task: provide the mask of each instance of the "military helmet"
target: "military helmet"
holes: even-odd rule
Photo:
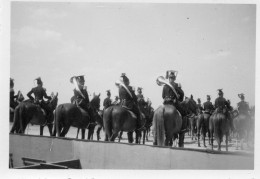
[[[122,73],[121,76],[121,78],[124,83],[129,82],[129,80],[125,73]]]
[[[37,84],[43,84],[42,79],[41,81],[41,77],[39,77],[35,79],[37,82]]]
[[[245,97],[246,96],[242,93],[237,95],[239,96],[238,97],[243,100]]]

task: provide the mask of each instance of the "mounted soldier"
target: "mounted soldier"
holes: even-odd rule
[[[239,114],[244,114],[249,117],[250,110],[248,102],[243,101],[245,100],[245,97],[243,93],[239,94],[238,95],[238,96],[241,100],[237,105],[238,110]]]
[[[138,94],[136,95],[137,97],[137,101],[140,107],[142,112],[143,112],[144,108],[148,105],[147,104],[145,101],[144,97],[142,93],[142,89],[143,88],[139,87],[137,89]]]
[[[221,112],[225,114],[228,120],[230,120],[230,116],[231,117],[228,111],[232,110],[231,109],[230,105],[229,104],[225,98],[223,97],[224,95],[223,91],[221,90],[223,89],[218,89],[219,92],[218,93],[219,97],[217,99],[216,97],[214,108],[215,106],[215,109],[214,113],[219,112]]]
[[[212,113],[214,109],[214,107],[211,101],[210,102],[211,98],[210,95],[207,95],[207,101],[203,103],[203,109],[205,113],[212,114]]]
[[[119,105],[120,103],[119,97],[117,96],[115,96],[115,101],[111,103],[113,104],[111,105]]]
[[[111,98],[111,94],[110,90],[105,91],[107,92],[107,98],[105,98],[103,102],[104,110],[111,106],[112,104],[112,100],[109,98]]]
[[[129,86],[130,82],[128,78],[125,73],[122,73],[121,78],[121,82],[122,80],[123,84],[119,85],[119,97],[121,100],[121,106],[129,110],[130,110],[136,115],[137,119],[137,125],[136,129],[139,130],[141,130],[141,115],[140,110],[138,106],[137,97],[134,92],[133,87]]]
[[[48,116],[51,114],[51,110],[49,108],[47,104],[47,102],[45,102],[43,98],[50,100],[52,99],[51,97],[46,94],[46,88],[43,88],[43,83],[40,77],[39,77],[35,79],[37,82],[37,87],[32,88],[31,91],[28,92],[27,95],[31,101],[37,105],[38,105],[43,109],[46,114],[47,118],[47,120],[46,122],[48,123],[50,119]],[[32,94],[34,94],[34,98],[33,99]]]
[[[84,75],[80,75],[82,76],[75,76],[71,77],[70,82],[75,85],[75,89],[73,90],[74,94],[74,95],[71,100],[73,104],[75,104],[80,108],[82,109],[89,114],[90,118],[90,123],[95,123],[93,116],[92,110],[90,109],[90,105],[89,96],[87,91],[87,87],[85,85],[84,87],[85,83]]]
[[[170,70],[166,72],[166,79],[169,79],[169,84],[164,85],[162,95],[163,100],[164,100],[163,104],[169,104],[175,106],[179,112],[183,115],[183,113],[182,109],[179,105],[179,103],[183,101],[184,97],[184,93],[182,89],[181,88],[181,84],[175,82],[178,72],[173,70]]]
[[[203,110],[202,104],[201,103],[201,99],[199,97],[197,100],[198,104],[197,105],[198,110],[198,114],[201,114]]]

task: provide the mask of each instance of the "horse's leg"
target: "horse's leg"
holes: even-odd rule
[[[47,126],[49,130],[50,136],[52,136],[52,134],[53,124],[48,124]]]
[[[200,136],[201,126],[199,118],[197,121],[197,135],[198,147],[202,147],[200,145]]]
[[[97,138],[98,142],[101,138],[100,135],[101,128],[103,127],[98,127],[97,132],[96,130]]]
[[[127,134],[128,138],[128,142],[131,143],[133,143],[133,132],[128,132]]]
[[[183,132],[179,134],[179,141],[178,146],[182,148],[184,147],[184,143],[185,133]]]
[[[40,135],[43,136],[43,132],[44,126],[40,125]]]
[[[84,128],[82,128],[81,130],[81,134],[83,141],[85,138],[85,133],[86,129]]]
[[[80,128],[77,128],[77,132],[76,139],[78,139],[79,132]]]
[[[226,144],[226,151],[228,151],[228,139],[229,135],[227,131],[226,136],[226,142],[225,140]]]
[[[108,141],[108,136],[109,135],[105,134],[105,140],[103,141]]]
[[[210,138],[212,149],[212,151],[214,146],[213,143],[214,145],[213,133],[211,130],[210,134]]]
[[[239,136],[237,131],[236,135],[237,133],[236,138],[236,150],[238,150],[238,140]]]
[[[65,137],[67,133],[69,130],[70,126],[68,125],[69,126],[64,126],[62,132],[60,134],[61,137]]]
[[[147,129],[143,130],[143,144],[145,144],[146,134],[146,130]]]
[[[202,127],[202,133],[203,137],[202,135],[203,139],[203,143],[204,147],[208,147],[206,145],[205,138],[206,140],[206,128],[205,123]]]

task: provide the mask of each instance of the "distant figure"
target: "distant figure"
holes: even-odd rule
[[[92,112],[90,108],[90,104],[89,97],[87,90],[87,88],[85,85],[84,87],[85,83],[84,75],[80,75],[82,76],[75,76],[71,77],[70,82],[74,84],[76,88],[72,91],[74,91],[74,97],[73,95],[72,100],[74,100],[77,106],[81,108],[87,112],[89,114],[90,118],[90,123],[94,123],[95,122],[93,116]]]
[[[31,91],[28,92],[27,95],[31,101],[32,100],[35,104],[41,105],[40,106],[46,113],[47,119],[50,120],[48,116],[51,114],[51,110],[49,108],[47,104],[43,99],[43,97],[49,100],[53,99],[52,98],[46,94],[46,90],[47,89],[43,88],[43,83],[40,77],[39,77],[35,79],[37,82],[37,87],[32,88]],[[34,94],[34,98],[33,99],[32,94]],[[48,124],[51,121],[47,121]]]
[[[144,97],[142,93],[142,89],[143,88],[139,87],[137,89],[138,94],[135,96],[137,96],[137,100],[140,107],[143,108],[148,104],[146,103]]]
[[[243,101],[245,100],[245,96],[242,92],[241,94],[238,94],[238,96],[241,100],[237,105],[237,106],[239,113],[240,114],[244,114],[248,116],[249,116],[250,109],[249,106],[248,102]]]
[[[120,85],[119,88],[119,97],[121,100],[121,105],[125,107],[134,112],[137,118],[137,130],[141,130],[141,114],[137,105],[137,97],[133,89],[129,84],[130,84],[130,82],[128,78],[125,74],[126,73],[122,73],[121,78],[125,86]]]
[[[112,100],[109,98],[111,98],[111,94],[110,90],[105,91],[107,92],[107,98],[105,98],[103,102],[104,110],[111,106],[112,104]]]
[[[207,101],[203,103],[203,111],[204,109],[205,113],[212,114],[213,110],[214,112],[214,107],[211,101],[210,102],[211,98],[210,95],[207,95]]]
[[[117,96],[115,96],[115,101],[111,104],[114,105],[119,105],[120,103],[119,97]]]
[[[198,105],[197,103],[198,114],[201,114],[203,109],[200,98],[197,99]]]

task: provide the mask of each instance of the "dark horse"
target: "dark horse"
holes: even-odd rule
[[[9,121],[12,122],[14,121],[14,113],[15,107],[19,105],[23,100],[24,102],[24,98],[21,92],[19,90],[16,101],[15,102],[14,108],[13,109],[10,105],[9,117]]]
[[[215,109],[217,110],[210,116],[209,121],[209,126],[210,136],[212,148],[213,151],[213,135],[216,140],[218,145],[218,150],[221,151],[221,142],[223,141],[223,137],[225,134],[226,138],[226,151],[228,151],[228,140],[230,128],[230,119],[228,119],[228,113],[229,113],[227,108],[222,109],[224,110]]]
[[[103,121],[106,137],[105,136],[105,141],[114,141],[117,136],[118,138],[118,134],[121,130],[122,131],[128,132],[128,139],[129,143],[132,143],[133,141],[132,137],[133,131],[136,131],[136,121],[137,123],[136,117],[133,113],[123,107],[119,106],[111,106],[105,110],[103,116]],[[138,143],[138,139],[139,135],[138,133],[136,136],[136,143]],[[142,117],[142,125],[144,125],[145,121],[144,117],[143,119]]]
[[[180,105],[182,109],[185,113],[185,116],[182,117],[178,110],[177,110],[175,106],[171,105],[164,105],[157,108],[154,113],[153,122],[154,144],[155,145],[164,146],[172,146],[172,141],[173,137],[179,134],[179,147],[183,147],[184,145],[184,137],[185,133],[184,129],[188,128],[187,127],[187,116],[191,114],[196,114],[196,111],[197,107],[193,100],[186,98],[185,101],[181,102]],[[166,135],[166,140],[165,138]]]
[[[197,120],[197,133],[198,147],[200,147],[200,135],[202,134],[203,139],[203,143],[204,147],[207,147],[205,143],[206,134],[208,133],[209,140],[209,144],[210,144],[210,140],[209,123],[209,119],[211,115],[209,112],[205,112],[200,114],[199,113]]]
[[[14,122],[11,130],[10,133],[15,133],[13,132],[20,133],[24,133],[27,126],[30,123],[34,125],[40,125],[40,135],[43,135],[43,130],[45,125],[47,125],[50,133],[50,135],[52,135],[53,121],[54,117],[53,116],[53,112],[57,105],[58,101],[58,93],[56,93],[48,103],[47,101],[47,106],[51,112],[50,113],[49,115],[46,115],[44,111],[41,109],[39,105],[35,104],[30,100],[26,100],[22,102],[15,108],[14,115]],[[49,123],[46,122],[48,121]]]
[[[94,128],[93,127],[90,129],[90,116],[86,111],[79,107],[78,108],[76,104],[69,103],[65,103],[57,106],[54,116],[55,120],[54,122],[55,126],[54,128],[53,135],[54,137],[57,134],[58,137],[65,137],[69,130],[70,126],[76,127],[80,129],[82,129],[82,139],[85,139],[85,129],[87,128],[93,131],[89,132],[88,138],[90,139],[90,133],[93,133]],[[100,117],[97,113],[95,106],[95,105],[100,103],[100,99],[99,96],[101,95],[95,95],[91,101],[90,104],[90,108],[94,118],[94,120],[98,120]]]

